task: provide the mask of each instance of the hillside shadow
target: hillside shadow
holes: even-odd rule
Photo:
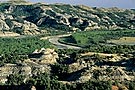
[[[133,58],[128,59],[130,60],[123,60],[115,62],[111,61],[107,61],[99,62],[96,63],[97,66],[103,66],[107,65],[108,66],[112,66],[125,67],[126,69],[126,71],[135,71],[135,59]]]

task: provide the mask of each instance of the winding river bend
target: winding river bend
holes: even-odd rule
[[[63,35],[51,36],[40,38],[43,40],[45,39],[49,39],[49,42],[57,46],[58,49],[83,49],[80,47],[74,46],[61,43],[58,41],[60,38],[70,36],[72,34],[67,34]]]
[[[83,49],[81,47],[69,45],[61,43],[58,41],[60,38],[69,36],[72,34],[65,34],[63,35],[49,36],[40,38],[41,40],[45,40],[48,39],[50,43],[54,44],[58,49]],[[0,36],[1,37],[9,38],[12,37],[17,38],[15,39],[21,38],[25,38],[29,36],[25,35],[18,35],[20,34],[16,35],[15,35],[11,33],[11,35],[7,34],[5,34],[2,36]]]

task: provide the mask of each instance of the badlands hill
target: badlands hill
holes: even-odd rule
[[[38,3],[34,4],[30,3],[23,3],[19,4],[19,3],[6,2],[2,3],[1,1],[0,6],[0,33],[11,32],[28,35],[33,34],[39,34],[45,32],[47,28],[55,30],[60,30],[68,32],[69,31],[80,31],[84,30],[103,29],[110,29],[108,30],[117,29],[135,29],[135,12],[134,10],[126,9],[120,9],[115,7],[111,8],[104,8],[90,7],[82,5],[75,5],[77,6],[66,4],[48,4]]]

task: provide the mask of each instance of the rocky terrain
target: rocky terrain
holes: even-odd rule
[[[135,83],[133,83],[135,79],[135,60],[134,62],[135,56],[135,46],[125,45],[106,45],[102,41],[101,44],[96,42],[100,41],[102,38],[95,36],[101,34],[105,36],[104,41],[107,38],[120,36],[125,35],[130,35],[134,38],[134,32],[130,32],[135,30],[135,9],[120,9],[115,7],[109,8],[104,8],[90,7],[82,5],[56,4],[35,3],[31,3],[25,2],[20,3],[16,0],[11,0],[8,2],[0,2],[0,37],[9,37],[7,38],[0,38],[0,46],[1,44],[0,53],[0,85],[33,85],[40,90],[45,90],[43,89],[52,90],[57,90],[59,87],[59,90],[90,90],[93,88],[92,90],[111,90],[108,88],[112,88],[112,90],[116,90],[124,84],[126,89],[119,89],[122,90],[128,90],[130,88],[134,88]],[[80,40],[85,41],[85,38],[82,38],[88,36],[97,37],[98,39],[88,37],[86,44],[89,43],[88,47],[77,46],[73,43],[62,43],[59,39],[76,34],[70,32],[77,32],[79,31],[83,31],[85,32],[84,36],[83,34],[79,37],[76,38],[81,38]],[[116,29],[120,31],[120,32],[113,33],[113,32],[105,34],[97,30],[114,30]],[[88,31],[93,32],[89,30],[96,30],[98,34],[89,34]],[[48,36],[55,32],[59,35]],[[95,42],[95,44],[91,43],[90,38]],[[64,32],[60,36],[60,31]],[[68,40],[72,42],[72,38]],[[25,0],[18,0],[23,2]],[[107,34],[111,35],[107,37]],[[41,34],[39,36],[36,34]],[[43,33],[47,33],[47,35]]]
[[[133,71],[135,69],[133,65],[134,63],[134,61],[132,61],[133,57],[132,56],[128,57],[124,56],[123,54],[119,55],[115,54],[109,54],[97,53],[89,52],[84,54],[84,53],[79,55],[79,59],[77,59],[77,61],[71,64],[69,64],[69,68],[68,72],[71,73],[71,76],[67,78],[67,80],[75,82],[80,82],[80,83],[95,79],[106,81],[109,80],[116,81],[114,80],[125,81],[123,80],[132,81],[134,78],[134,72],[130,72]]]
[[[25,79],[27,79],[33,75],[36,75],[40,73],[47,73],[49,74],[51,70],[51,69],[50,65],[55,63],[57,62],[56,59],[58,58],[58,54],[53,50],[55,49],[48,49],[50,48],[46,49],[42,48],[41,50],[36,50],[31,54],[29,55],[29,59],[26,59],[22,62],[20,61],[15,64],[8,63],[3,66],[0,67],[0,83],[5,83],[7,80],[7,76],[11,75],[12,74],[18,74],[27,76],[27,78]]]
[[[1,83],[5,83],[7,80],[7,76],[11,75],[12,74],[16,74],[25,75],[27,78],[24,79],[24,82],[30,78],[31,76],[36,75],[43,73],[45,73],[49,74],[53,72],[55,74],[62,72],[64,72],[69,75],[65,77],[64,76],[64,81],[62,80],[63,83],[84,83],[90,80],[94,80],[97,79],[103,81],[112,80],[126,81],[124,80],[130,81],[134,80],[134,72],[131,72],[135,70],[134,65],[134,59],[132,54],[127,56],[126,56],[123,54],[114,54],[96,53],[92,52],[84,53],[78,53],[78,57],[77,55],[75,60],[75,54],[69,55],[71,54],[60,54],[56,53],[54,49],[48,49],[50,48],[45,49],[43,48],[39,50],[36,50],[31,54],[28,55],[29,58],[22,61],[19,61],[14,64],[7,63],[0,67],[0,73],[1,71],[0,77],[0,81]],[[65,70],[64,67],[66,66],[60,68],[56,67],[58,65],[66,65],[67,68]],[[61,73],[60,76],[58,75],[59,77],[63,77],[63,73]],[[65,61],[61,62],[60,61],[62,57],[64,60]],[[60,72],[57,72],[57,68],[58,70]],[[63,70],[65,71],[61,71],[61,69]],[[55,71],[56,69],[56,73]]]
[[[13,32],[21,34],[26,34],[24,35],[31,34],[36,34],[43,33],[46,28],[54,28],[55,30],[72,31],[92,30],[95,29],[124,29],[126,28],[131,29],[135,29],[135,12],[134,10],[126,9],[120,9],[115,7],[111,8],[105,8],[89,7],[82,5],[77,5],[77,6],[65,4],[44,4],[38,3],[34,4],[30,3],[28,4],[22,3],[22,4],[7,2],[9,3],[0,3],[0,31],[4,33],[4,32],[8,31],[9,32]]]

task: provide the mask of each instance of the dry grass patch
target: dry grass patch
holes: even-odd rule
[[[110,40],[107,42],[112,43],[122,45],[135,45],[135,37],[123,37],[117,40]]]

